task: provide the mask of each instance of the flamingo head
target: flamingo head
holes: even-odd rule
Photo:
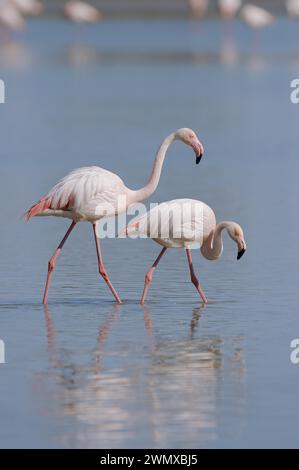
[[[197,136],[193,130],[189,128],[181,128],[175,132],[175,139],[180,140],[186,144],[192,147],[195,153],[196,159],[196,163],[197,165],[200,161],[204,152],[204,150],[203,146],[199,140]]]
[[[227,231],[232,240],[234,240],[238,247],[238,252],[237,257],[238,261],[244,254],[246,250],[246,244],[243,231],[240,225],[234,222],[231,222],[228,227]]]

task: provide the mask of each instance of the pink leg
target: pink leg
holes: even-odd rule
[[[96,246],[97,255],[98,261],[99,272],[109,287],[112,293],[116,300],[119,304],[122,304],[122,302],[111,282],[108,274],[105,268],[103,263],[100,245],[99,241],[96,234],[96,224],[93,224],[93,229]]]
[[[200,295],[204,303],[207,303],[207,299],[206,299],[205,295],[202,290],[199,282],[195,274],[193,266],[191,251],[190,249],[186,249],[186,252],[189,266],[191,278],[191,282],[193,283]]]
[[[140,303],[143,304],[144,304],[152,277],[154,271],[165,252],[167,248],[165,247],[164,247],[156,259],[152,266],[148,271],[146,274],[145,279],[145,281],[143,293]]]
[[[54,254],[50,260],[49,259],[48,268],[48,272],[47,277],[44,294],[43,301],[44,306],[47,302],[48,293],[50,285],[52,273],[54,270],[56,262],[56,260],[60,253],[66,241],[74,228],[76,224],[77,223],[73,221],[70,226],[65,235]]]

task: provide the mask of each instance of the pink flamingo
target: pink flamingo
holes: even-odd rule
[[[175,140],[179,140],[192,147],[196,155],[196,163],[200,162],[204,149],[193,130],[186,128],[182,128],[170,134],[162,143],[156,155],[151,175],[147,184],[139,190],[132,190],[125,186],[124,182],[115,174],[97,166],[80,168],[71,172],[60,181],[39,201],[26,212],[26,219],[28,220],[35,216],[54,216],[68,218],[73,221],[48,264],[48,274],[42,304],[46,304],[52,273],[55,267],[56,260],[70,234],[78,222],[87,221],[92,223],[97,253],[99,272],[109,287],[117,302],[121,303],[120,298],[112,284],[104,266],[99,242],[96,232],[96,222],[102,218],[124,212],[129,205],[142,201],[151,195],[158,185],[165,156],[168,148]]]
[[[297,20],[297,33],[299,36],[299,21],[298,23],[299,17],[299,0],[287,0],[286,4],[286,8],[288,15],[292,17],[296,20]]]
[[[76,23],[94,23],[102,19],[102,14],[94,7],[84,2],[75,0],[70,0],[65,4],[64,11],[66,16],[72,21]]]
[[[19,31],[23,29],[25,25],[25,23],[24,19],[22,15],[14,4],[13,4],[8,0],[3,0],[5,1],[0,4],[0,24],[14,31]]]
[[[231,239],[235,241],[238,247],[238,260],[242,257],[246,250],[246,245],[242,228],[236,222],[226,221],[216,224],[216,219],[213,210],[207,205],[200,201],[189,199],[179,199],[159,204],[140,218],[129,224],[125,230],[127,235],[137,233],[148,236],[163,247],[160,253],[151,267],[146,273],[143,293],[140,304],[144,304],[152,277],[153,273],[162,257],[168,248],[185,248],[190,272],[191,280],[201,297],[203,302],[207,303],[206,297],[196,276],[194,269],[192,260],[191,249],[200,248],[203,256],[209,260],[216,260],[221,256],[223,248],[222,235],[222,230],[226,230]]]
[[[299,0],[287,0],[286,5],[286,7],[288,15],[293,17],[298,20],[299,16]]]
[[[218,0],[218,3],[220,14],[224,19],[231,19],[235,17],[237,13],[237,12],[241,6],[242,2],[242,0]]]
[[[17,7],[22,14],[27,15],[38,15],[42,13],[43,9],[43,7],[42,3],[38,0],[11,0],[13,4]]]
[[[208,9],[208,0],[188,0],[189,2],[190,9],[192,14],[195,18],[202,18],[206,13]]]
[[[268,26],[274,22],[275,18],[271,13],[266,10],[255,5],[250,4],[246,4],[241,10],[240,15],[243,20],[248,26],[254,30],[253,39],[253,49],[258,50],[259,46],[260,39],[257,30],[261,30],[263,28]]]
[[[254,29],[259,29],[267,26],[273,23],[275,18],[271,13],[264,9],[252,4],[247,4],[241,10],[240,14],[242,18],[248,26]]]

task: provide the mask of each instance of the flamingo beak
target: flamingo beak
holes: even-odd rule
[[[194,150],[196,157],[196,164],[199,164],[203,155],[204,151],[203,147],[199,141],[196,141],[192,146]]]
[[[239,252],[238,250],[237,260],[240,260],[242,256],[243,256],[246,251],[245,247],[244,249],[243,247]]]

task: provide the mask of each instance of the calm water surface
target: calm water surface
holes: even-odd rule
[[[110,22],[80,31],[61,21],[32,22],[24,35],[0,46],[1,77],[7,82],[7,103],[0,107],[1,137],[1,186],[0,336],[6,344],[6,365],[0,365],[1,407],[0,447],[207,447],[298,446],[298,409],[299,367],[290,363],[290,340],[299,336],[298,303],[298,180],[299,108],[289,102],[290,81],[299,76],[299,55],[295,25],[282,19],[255,40],[244,26],[236,23],[229,37],[220,23],[211,21],[199,26],[189,22]],[[150,201],[157,202],[179,197],[191,197],[203,200],[213,207],[219,220],[233,219],[243,225],[249,250],[239,263],[236,259],[236,248],[226,236],[223,257],[215,264],[194,253],[195,266],[210,303],[203,309],[189,278],[185,255],[182,251],[169,250],[155,274],[146,306],[138,305],[145,273],[160,248],[150,240],[104,240],[102,245],[107,269],[125,304],[116,307],[105,284],[98,276],[91,227],[83,223],[75,230],[59,260],[53,280],[47,309],[40,305],[47,262],[66,229],[67,220],[37,219],[26,225],[21,219],[22,213],[70,169],[95,163],[116,172],[133,188],[143,185],[149,173],[157,146],[168,133],[181,126],[193,126],[206,147],[206,155],[198,167],[190,150],[178,142],[170,149],[158,190]]]

